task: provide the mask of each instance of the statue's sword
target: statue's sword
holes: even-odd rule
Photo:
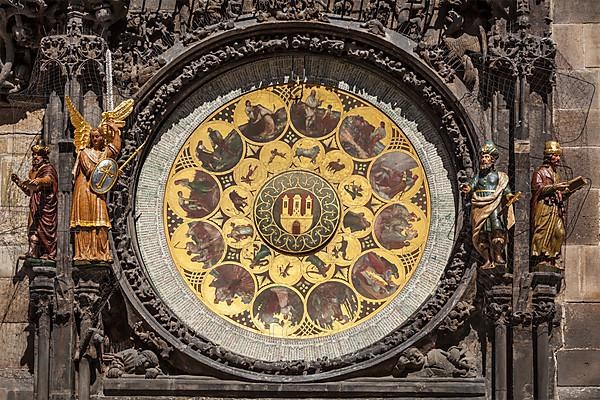
[[[509,200],[507,202],[504,206],[501,211],[503,211],[508,208],[519,200],[522,194],[521,190],[520,192],[516,192],[513,197]]]
[[[105,54],[106,61],[105,70],[107,79],[106,84],[107,85],[106,90],[106,100],[105,105],[106,105],[105,109],[110,110],[114,110],[113,86],[112,63],[112,54],[109,48]]]

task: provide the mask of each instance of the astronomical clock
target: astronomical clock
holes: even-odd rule
[[[331,58],[306,58],[306,74],[320,77],[299,79],[289,75],[290,57],[282,56],[233,69],[192,91],[166,114],[140,166],[136,184],[133,226],[143,271],[157,299],[141,300],[158,323],[175,334],[189,356],[212,367],[259,380],[281,375],[300,375],[306,380],[319,378],[319,370],[341,375],[349,365],[367,365],[376,355],[399,349],[394,343],[425,335],[424,320],[413,317],[431,306],[430,319],[446,304],[436,298],[442,276],[452,258],[456,229],[457,203],[452,160],[433,120],[411,99],[409,90],[382,83],[373,73],[348,63],[346,68],[347,81],[326,79],[327,73],[315,70],[332,62]]]
[[[355,328],[376,315],[397,297],[418,267],[429,236],[431,204],[428,181],[420,159],[409,139],[396,123],[372,105],[345,91],[318,85],[297,85],[293,87],[275,86],[252,91],[226,103],[198,125],[180,148],[170,168],[162,207],[164,234],[173,263],[182,280],[200,304],[228,324],[257,335],[295,340],[326,337]]]

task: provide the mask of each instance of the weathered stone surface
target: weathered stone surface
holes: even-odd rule
[[[569,67],[576,69],[582,69],[585,65],[585,59],[583,35],[583,25],[575,24],[568,24],[560,25],[558,24],[553,26],[553,37],[557,44],[558,49],[568,64]],[[559,65],[559,68],[563,68],[568,66]]]
[[[554,92],[555,109],[596,109],[600,108],[600,96],[598,90],[594,91],[594,87],[598,87],[598,71],[594,69],[588,69],[586,70],[560,70],[556,77],[556,88]]]
[[[560,387],[559,385],[557,392],[559,399],[570,400],[595,400],[600,399],[600,387]]]
[[[277,398],[303,398],[307,399],[332,398],[384,398],[393,399],[397,398],[442,399],[485,399],[485,388],[483,379],[456,379],[452,378],[424,379],[363,379],[344,382],[293,384],[280,384],[225,381],[202,377],[177,377],[161,376],[155,379],[134,378],[130,376],[122,379],[104,379],[103,384],[104,394],[109,396],[130,395],[138,394],[147,396],[152,394],[197,396],[201,398],[224,399],[229,396],[237,397],[268,399],[264,394],[269,392],[278,393]]]
[[[568,0],[557,0],[553,2],[553,11],[554,21],[556,24],[567,23],[587,23],[600,22],[600,3],[596,0],[579,0],[575,3]]]
[[[592,180],[592,188],[600,188],[600,168],[597,167],[600,165],[600,148],[596,147],[563,147],[563,154],[562,163],[568,167],[572,168],[574,176],[580,175]]]
[[[44,109],[31,112],[27,112],[24,118],[22,118],[16,122],[12,123],[6,123],[13,117],[7,113],[4,116],[0,121],[0,133],[13,133],[17,134],[22,133],[38,133],[42,130],[44,114]],[[31,137],[29,137],[29,141],[31,141]]]
[[[579,246],[571,245],[565,247],[563,257],[565,260],[565,300],[570,301],[600,301],[600,265],[597,260],[600,260],[600,246]]]
[[[598,26],[599,25],[592,24],[588,25],[583,25],[583,36],[585,60],[585,67],[596,67],[600,66],[600,30]]]
[[[600,117],[600,111],[596,110],[589,110],[585,109],[575,110],[563,110],[559,109],[554,111],[554,127],[555,133],[562,141],[570,146],[599,146],[600,144]]]
[[[0,368],[21,368],[25,363],[24,357],[27,346],[27,331],[28,323],[5,323],[0,325],[0,349],[2,349],[2,354],[0,357]]]
[[[596,189],[590,190],[586,197],[587,188],[582,188],[579,193],[574,194],[568,203],[567,232],[567,243],[581,245],[597,245],[600,241],[600,214],[599,216],[600,201],[599,197],[600,191]]]
[[[558,386],[600,386],[600,350],[589,350],[563,350],[557,352],[558,376]]]
[[[565,324],[564,329],[564,337],[566,348],[600,348],[600,335],[597,334],[600,332],[600,303],[567,303],[564,307]]]
[[[26,279],[13,284],[12,279],[6,278],[0,278],[0,317],[4,323],[13,322],[27,322],[28,318],[28,306],[29,300],[28,283]]]
[[[8,378],[0,377],[0,400],[29,400],[34,398],[33,387],[33,380],[31,377],[23,378]]]
[[[27,206],[28,202],[27,197],[18,187],[11,182],[10,177],[12,173],[19,175],[21,179],[26,179],[31,165],[29,160],[23,160],[23,156],[0,155],[0,184],[2,185],[0,191],[0,206],[16,207],[21,206]],[[0,217],[0,222],[9,216],[5,214]]]
[[[0,245],[0,278],[13,278],[18,257],[18,256],[27,252],[27,247],[26,243],[21,245]],[[19,266],[20,268],[22,265],[22,261]]]

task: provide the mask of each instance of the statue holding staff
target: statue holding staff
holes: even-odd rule
[[[54,167],[49,163],[49,147],[43,144],[37,144],[31,147],[32,155],[32,166],[27,179],[22,180],[15,174],[11,174],[11,179],[30,199],[29,205],[30,211],[28,221],[28,233],[29,249],[26,257],[50,260],[54,260],[57,252],[57,225],[58,201],[57,197],[58,185],[58,176]]]

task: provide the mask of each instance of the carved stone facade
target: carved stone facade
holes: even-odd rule
[[[55,265],[28,260],[24,265],[5,253],[20,237],[3,244],[0,284],[7,298],[0,332],[29,328],[29,339],[19,332],[7,347],[23,350],[19,363],[10,351],[0,361],[0,388],[7,386],[7,397],[47,399],[200,396],[209,397],[317,397],[325,390],[333,398],[372,397],[415,398],[427,393],[436,398],[518,399],[543,398],[595,398],[600,381],[588,371],[579,376],[568,371],[579,356],[591,363],[598,358],[594,338],[583,333],[581,312],[598,313],[590,260],[600,241],[594,162],[599,153],[592,129],[598,118],[598,101],[585,90],[598,81],[594,29],[600,22],[600,9],[590,0],[577,12],[566,7],[566,1],[384,0],[221,1],[45,3],[7,0],[0,8],[0,106],[12,115],[0,124],[12,141],[0,140],[3,152],[18,158],[19,121],[25,114],[40,121],[35,130],[53,149],[59,176],[59,249]],[[370,104],[400,127],[425,165],[432,226],[419,267],[436,273],[414,276],[397,300],[376,311],[402,313],[402,307],[412,310],[404,319],[370,317],[372,325],[387,325],[380,330],[335,331],[336,348],[325,334],[297,345],[293,337],[261,339],[244,326],[243,313],[231,317],[239,326],[232,327],[223,318],[203,332],[198,321],[213,318],[181,281],[167,283],[160,277],[172,256],[162,243],[161,220],[181,218],[162,206],[169,164],[188,138],[212,112],[223,111],[214,126],[234,118],[228,102],[270,86],[286,92],[289,111],[301,104],[311,113],[304,86],[344,90],[360,104]],[[132,96],[137,104],[123,131],[123,146],[118,165],[128,161],[108,198],[113,265],[73,265],[68,218],[71,201],[71,168],[74,162],[73,134],[66,122],[63,96],[69,95],[90,121],[121,100]],[[581,149],[584,160],[570,167],[593,180],[588,193],[574,200],[568,213],[570,237],[563,252],[566,278],[560,271],[536,272],[529,264],[529,171],[537,165],[545,139],[565,140],[565,157]],[[479,144],[491,139],[504,151],[499,163],[509,174],[511,188],[524,194],[515,205],[517,224],[509,239],[506,266],[484,270],[471,242],[470,201],[457,188],[476,174]],[[242,269],[241,250],[229,245],[220,262]],[[303,131],[291,129],[276,140],[291,146],[299,139],[315,140]],[[3,189],[0,205],[16,218],[23,211],[12,207],[20,201]],[[237,179],[236,171],[212,171],[224,191]],[[251,139],[245,151],[246,160],[259,160],[263,142]],[[340,144],[341,122],[326,144],[328,151],[349,151]],[[360,255],[374,248],[376,233],[356,241]],[[369,162],[356,158],[351,164],[358,175],[370,178]],[[243,352],[230,341],[242,332],[251,344]],[[2,173],[24,168],[0,155]],[[30,305],[26,317],[15,317],[10,307]],[[200,142],[196,148],[214,155],[218,140],[211,136],[212,149]],[[341,322],[350,303],[331,308]],[[281,285],[269,271],[270,283],[254,281],[263,288]],[[343,267],[326,279],[343,283]],[[283,327],[290,315],[285,315],[282,297],[278,297]],[[231,218],[215,213],[207,224],[221,228],[214,220]],[[349,99],[340,108],[353,117]],[[399,268],[409,255],[397,251]],[[29,299],[19,285],[29,280]],[[569,122],[582,128],[578,135],[569,130]],[[314,159],[308,148],[295,155]],[[382,210],[365,221],[374,225]],[[179,303],[193,305],[184,313]]]

